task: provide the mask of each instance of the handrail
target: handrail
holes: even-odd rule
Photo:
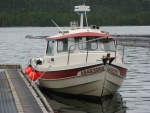
[[[86,41],[85,41],[78,43],[73,44],[69,46],[68,58],[67,65],[69,65],[70,55],[70,50],[72,46],[84,43],[91,42],[96,40],[107,39],[105,38],[96,38],[98,39],[94,39]],[[87,50],[86,61],[87,62],[88,51],[89,51],[87,46]],[[116,40],[115,38],[114,40]]]
[[[115,62],[116,60],[117,48],[118,41],[119,40],[116,40],[115,51]]]

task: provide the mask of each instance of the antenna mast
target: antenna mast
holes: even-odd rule
[[[88,24],[86,11],[85,10],[85,14],[86,24],[88,28]],[[85,7],[85,0],[83,0],[83,3]]]
[[[51,20],[59,30],[63,33],[62,29],[52,20]]]
[[[85,5],[85,0],[83,0],[83,5]]]
[[[88,25],[86,13],[87,12],[91,11],[90,10],[90,6],[85,6],[85,0],[83,0],[83,5],[77,6],[75,6],[75,10],[74,11],[78,13],[79,15],[80,13],[80,28],[83,28],[83,17],[85,13],[85,15],[87,27]]]

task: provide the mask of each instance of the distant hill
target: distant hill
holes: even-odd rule
[[[69,26],[70,21],[74,21],[75,20],[79,21],[79,16],[74,11],[74,6],[78,5],[82,5],[82,0],[0,0],[0,25],[1,27],[8,26],[54,26],[54,24],[50,21],[53,20],[60,26]],[[88,23],[91,24],[95,24],[100,26],[115,25],[150,25],[150,0],[86,0],[86,5],[88,5],[91,7],[91,11],[88,15]]]

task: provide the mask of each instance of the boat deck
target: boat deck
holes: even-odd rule
[[[21,66],[14,65],[16,66],[8,65],[0,65],[0,68],[6,70],[0,70],[0,113],[44,113],[49,112],[53,113],[53,112],[50,106],[48,105],[46,100],[43,95],[38,93],[40,93],[40,91],[36,86],[32,87],[31,86],[27,79],[23,74],[20,69],[17,69]],[[38,98],[39,97],[41,98]]]

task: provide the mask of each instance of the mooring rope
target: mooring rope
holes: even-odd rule
[[[31,86],[33,86],[36,82],[37,81],[46,73],[46,69],[41,75],[42,76],[38,77],[38,79],[34,81],[33,82],[34,75],[32,78]],[[50,66],[51,68],[51,65],[46,68],[47,70]]]

